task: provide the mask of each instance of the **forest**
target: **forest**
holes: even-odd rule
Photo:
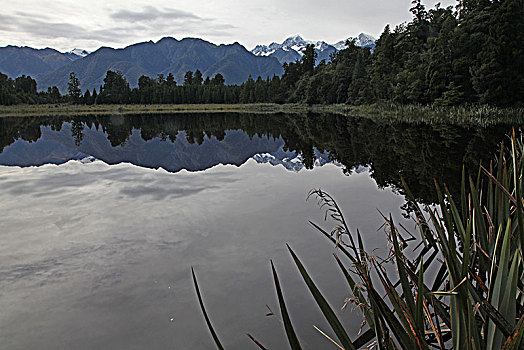
[[[36,81],[29,76],[21,76],[13,79],[0,72],[0,105],[62,103],[85,104],[155,104],[260,103],[344,104],[355,105],[388,102],[403,104],[432,104],[445,106],[483,104],[501,107],[524,105],[524,0],[459,0],[455,7],[442,8],[439,3],[428,11],[420,0],[414,0],[411,10],[412,20],[392,28],[387,24],[373,50],[356,46],[353,41],[346,41],[346,48],[332,55],[330,60],[318,62],[313,44],[307,46],[301,59],[283,66],[285,73],[281,76],[249,78],[242,85],[226,85],[223,76],[203,77],[199,70],[186,72],[183,82],[177,83],[172,74],[154,77],[140,76],[137,88],[131,88],[122,73],[109,70],[98,90],[82,91],[80,82],[73,71],[70,75],[67,94],[62,95],[56,86],[38,92]]]

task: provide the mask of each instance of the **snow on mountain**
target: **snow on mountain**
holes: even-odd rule
[[[355,44],[356,46],[365,47],[369,47],[373,49],[375,47],[375,43],[376,39],[370,35],[364,33],[360,33],[357,37],[349,37],[348,40],[355,40]],[[346,47],[345,42],[346,44],[346,40],[342,40],[332,45],[338,50],[342,50]]]
[[[303,39],[300,35],[296,35],[288,38],[281,44],[274,42],[269,45],[257,45],[251,52],[258,56],[268,56],[274,53],[280,49],[286,51],[295,51],[301,56],[303,55],[302,51],[305,49],[308,44],[314,44],[316,49],[320,51],[323,51],[329,48],[331,45],[323,41],[312,41]]]
[[[74,48],[70,51],[66,53],[71,54],[72,54],[83,57],[87,56],[90,52],[86,51],[86,50]]]
[[[292,62],[296,59],[302,57],[303,51],[308,44],[314,44],[318,55],[318,61],[324,59],[329,60],[330,54],[336,51],[339,51],[345,48],[345,40],[332,44],[327,43],[324,41],[317,41],[305,40],[298,34],[284,40],[281,44],[274,42],[268,45],[257,45],[251,52],[258,56],[272,56],[277,58],[281,63],[288,62]],[[375,39],[371,36],[367,34],[361,33],[357,37],[353,38],[350,37],[349,40],[354,39],[357,46],[374,48]]]
[[[259,163],[268,163],[275,166],[280,165],[284,166],[288,170],[298,172],[306,167],[303,161],[302,155],[294,151],[284,151],[282,146],[280,149],[275,152],[269,153],[260,153],[253,156],[252,158]],[[344,167],[341,163],[334,161],[329,158],[329,153],[325,151],[320,151],[316,148],[314,148],[314,152],[315,158],[313,164],[314,167],[319,167],[328,164],[333,164],[339,167]]]
[[[345,43],[346,41],[344,40],[342,40],[332,45],[337,49],[337,51],[343,50],[346,46]]]

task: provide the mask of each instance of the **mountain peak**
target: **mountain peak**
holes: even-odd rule
[[[157,41],[157,43],[163,42],[167,42],[169,41],[173,42],[177,42],[178,40],[172,37],[168,36],[166,37],[164,37]]]
[[[65,53],[67,54],[71,54],[76,55],[82,57],[83,57],[87,56],[90,52],[87,51],[87,50],[75,48],[71,50]]]
[[[344,49],[346,40],[341,41],[335,44],[330,44],[323,41],[313,41],[303,39],[301,35],[297,34],[286,39],[280,44],[275,42],[268,45],[257,45],[251,52],[258,56],[272,56],[277,58],[281,64],[286,63],[293,62],[303,56],[303,51],[308,44],[314,44],[318,57],[318,62],[324,59],[329,62],[330,56],[333,52],[339,51]],[[354,39],[357,46],[374,48],[375,39],[371,36],[364,33],[360,33],[357,38],[349,38],[350,40]]]
[[[298,34],[294,36],[292,36],[290,37],[285,40],[282,45],[288,47],[295,45],[302,45],[307,42]]]
[[[372,49],[374,48],[376,39],[372,36],[368,34],[362,33],[355,37],[349,37],[348,39],[344,40],[342,40],[332,45],[338,50],[342,50],[345,49],[346,45],[345,46],[346,40],[354,40],[355,40],[355,44],[356,46],[365,47],[369,47]]]

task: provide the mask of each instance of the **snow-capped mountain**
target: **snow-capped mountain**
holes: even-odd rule
[[[356,46],[365,47],[370,47],[372,50],[375,46],[375,43],[376,39],[370,35],[364,33],[360,33],[357,37],[349,37],[348,40],[355,40],[355,44]],[[342,40],[333,45],[337,50],[341,50],[345,48],[345,44],[346,40]]]
[[[345,40],[339,42],[335,44],[330,44],[323,41],[317,41],[305,40],[299,34],[286,39],[281,44],[274,42],[268,45],[257,45],[251,52],[258,56],[269,56],[276,57],[280,63],[291,62],[301,58],[303,54],[302,52],[308,44],[314,44],[318,56],[317,61],[319,62],[324,59],[329,62],[330,56],[333,52],[341,50],[345,48]],[[371,36],[367,34],[361,33],[358,37],[349,39],[355,39],[356,46],[369,47],[374,48],[375,39]]]
[[[83,57],[87,56],[90,52],[86,51],[86,50],[74,48],[70,51],[66,53],[71,54],[73,54],[78,56]]]
[[[308,44],[314,44],[316,49],[322,51],[328,48],[330,45],[323,41],[318,41],[316,42],[308,40],[304,40],[300,35],[296,35],[286,39],[281,45],[275,42],[271,43],[269,46],[263,45],[257,45],[251,52],[259,56],[266,56],[270,55],[279,49],[286,51],[295,51],[301,55],[303,50],[305,49]]]
[[[294,151],[284,151],[282,146],[277,151],[269,153],[260,153],[253,156],[252,158],[259,163],[268,163],[275,166],[280,165],[284,166],[288,170],[298,172],[306,167],[304,163],[302,155]],[[329,158],[329,153],[325,151],[321,152],[316,148],[314,148],[314,152],[315,158],[313,164],[314,167],[319,167],[328,164],[334,164],[339,167],[344,167],[341,163],[334,161]]]
[[[284,62],[293,62],[296,60],[301,58],[303,54],[302,52],[308,44],[314,44],[318,57],[317,59],[319,62],[324,59],[327,61],[329,60],[329,55],[334,52],[337,51],[335,47],[323,41],[312,41],[303,39],[299,34],[286,39],[282,44],[274,42],[267,46],[265,45],[257,45],[251,52],[258,56],[267,56],[276,57],[282,65]]]

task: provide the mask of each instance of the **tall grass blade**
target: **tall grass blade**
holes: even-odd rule
[[[391,234],[398,271],[403,293],[403,298],[406,302],[411,314],[414,315],[415,313],[415,304],[414,297],[412,293],[411,287],[408,280],[408,275],[405,270],[405,265],[401,262],[404,256],[400,249],[397,236],[398,233],[394,225],[392,218],[390,214],[389,223],[391,230]]]
[[[336,346],[340,349],[344,350],[344,348],[340,346],[340,345],[324,332],[318,328],[318,327],[314,325],[313,327],[326,338],[330,341]]]
[[[247,333],[247,335],[250,339],[251,340],[261,349],[263,350],[267,350],[262,344],[249,333]]]
[[[424,274],[424,270],[423,257],[421,257],[420,262],[419,274],[416,301],[416,308],[415,321],[419,330],[424,332],[424,293],[424,284],[423,280]]]
[[[400,178],[402,185],[409,201],[408,202],[414,211],[417,219],[417,223],[421,234],[421,238],[425,245],[429,244],[432,247],[436,248],[436,242],[431,231],[422,211],[419,206],[416,199],[410,190],[407,184],[402,176]]]
[[[511,325],[500,312],[487,301],[484,300],[483,307],[486,311],[487,316],[489,317],[503,334],[505,337],[509,337],[512,332],[512,327]]]
[[[354,347],[358,349],[364,346],[374,339],[375,337],[375,333],[373,329],[368,329],[368,330],[361,334],[353,343]]]
[[[416,348],[416,345],[414,344],[404,328],[395,315],[389,308],[382,298],[374,288],[368,288],[368,294],[373,311],[374,314],[378,313],[382,316],[384,320],[389,326],[395,337],[398,341],[403,349],[411,349]],[[379,324],[376,321],[375,324]]]
[[[303,265],[294,252],[288,245],[288,249],[290,252],[297,267],[305,282],[322,312],[334,332],[345,350],[356,350],[347,333],[324,297],[314,283],[305,269]]]
[[[524,342],[523,344],[524,324],[524,316],[521,316],[521,317],[510,337],[507,339],[502,348],[502,350],[518,350],[523,348]]]
[[[219,350],[223,350],[224,349],[211,323],[205,308],[203,302],[200,291],[198,285],[196,276],[193,267],[191,267],[192,275],[195,288],[201,309],[203,313],[206,322],[209,330],[217,347]]]
[[[386,273],[379,268],[375,265],[374,265],[380,280],[396,313],[398,318],[403,326],[405,334],[409,337],[410,347],[415,347],[419,349],[425,349],[427,346],[419,329],[417,329],[415,319],[415,312],[411,313],[405,302],[397,292],[393,285],[386,275]]]
[[[522,179],[522,175],[519,170],[520,170],[518,162],[517,142],[516,140],[515,131],[513,128],[512,139],[512,151],[513,171],[513,175],[516,194],[515,194],[517,205],[517,217],[519,229],[519,236],[520,240],[521,250],[524,251],[524,223],[523,206]]]
[[[287,337],[292,350],[301,350],[300,344],[293,327],[287,310],[281,288],[277,273],[274,266],[273,262],[271,260],[271,265],[276,289],[283,321]]]
[[[516,287],[518,276],[518,270],[519,258],[518,251],[511,255],[511,220],[509,218],[504,235],[497,268],[491,295],[489,302],[499,312],[503,318],[507,320],[512,329],[514,325],[516,305],[515,294],[516,296]],[[491,323],[488,328],[487,344],[488,348],[501,348],[503,341],[503,334],[497,329],[496,324]]]

